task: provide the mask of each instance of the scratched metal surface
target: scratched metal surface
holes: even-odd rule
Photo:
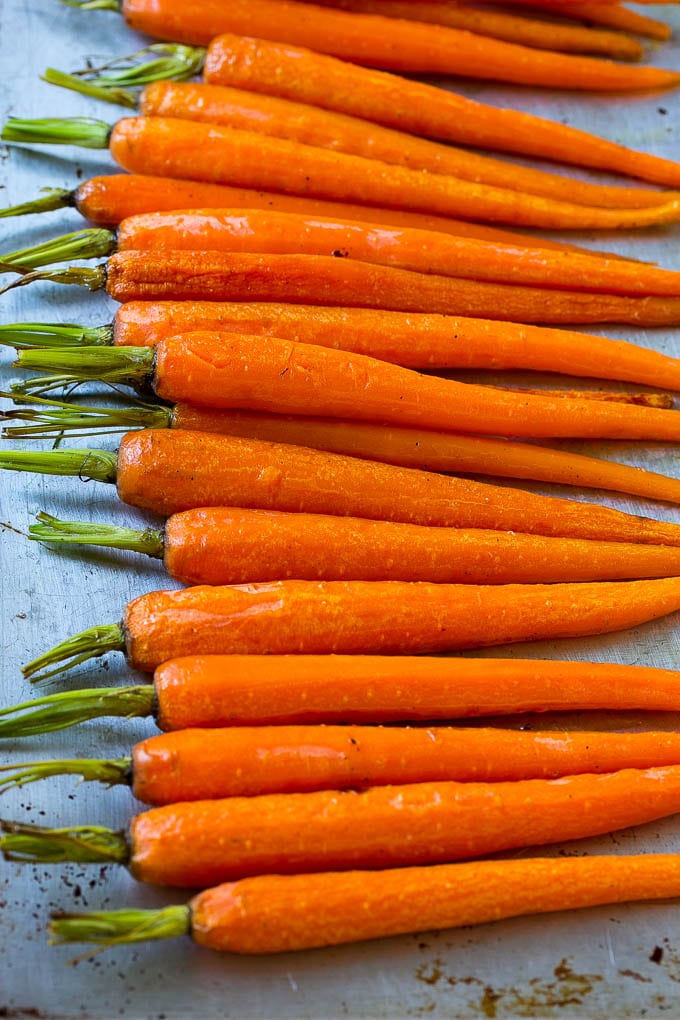
[[[271,959],[220,958],[194,948],[188,940],[108,952],[72,967],[73,950],[47,948],[44,927],[49,910],[167,904],[182,895],[140,887],[119,868],[26,867],[4,864],[0,866],[0,1017],[79,1017],[266,1018],[547,1016],[576,1017],[658,1016],[680,1012],[680,940],[677,905],[637,905],[522,920],[458,932],[400,938],[367,945]],[[126,599],[166,584],[159,569],[124,555],[58,554],[28,543],[19,533],[39,508],[67,517],[135,524],[142,517],[119,506],[107,486],[8,474],[0,481],[0,530],[0,703],[5,705],[31,696],[18,665],[67,635],[96,623],[116,621]],[[87,56],[130,52],[139,42],[113,14],[71,11],[50,0],[0,0],[0,117],[89,114],[113,121],[117,110],[40,84],[36,77],[46,64],[70,69]],[[680,94],[614,99],[521,91],[468,83],[465,93],[497,104],[510,104],[593,130],[633,146],[680,159]],[[127,792],[52,780],[2,797],[2,816],[55,825],[88,822],[121,827],[135,806]],[[622,636],[491,650],[483,654],[586,658],[673,667],[680,665],[678,616]],[[105,154],[66,149],[38,152],[0,151],[0,205],[29,199],[44,185],[72,187],[82,178],[111,167]],[[150,724],[98,723],[1,749],[1,760],[125,754],[133,741],[152,731]],[[114,308],[107,298],[42,285],[1,298],[0,321],[60,320],[96,324],[109,320]],[[555,849],[553,853],[680,851],[676,818],[638,830]],[[81,220],[71,211],[0,223],[0,252],[77,228]],[[678,228],[630,238],[606,237],[607,245],[678,268]],[[661,446],[637,447],[611,444],[598,448],[599,453],[678,475],[676,452]],[[119,655],[53,686],[105,684],[128,677]],[[605,721],[584,715],[552,720],[551,725],[639,727],[651,721],[633,713]],[[678,332],[627,332],[639,342],[680,356]],[[677,509],[611,498],[608,504],[677,521]],[[652,53],[652,61],[680,68],[680,43]],[[0,356],[3,387],[10,374],[8,353]],[[661,14],[680,24],[678,10],[659,8]],[[657,725],[675,727],[676,718],[656,718]]]

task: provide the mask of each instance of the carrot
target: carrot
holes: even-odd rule
[[[249,410],[363,420],[428,429],[538,438],[569,437],[680,441],[680,415],[661,409],[587,399],[552,398],[464,383],[426,375],[363,355],[268,337],[192,332],[161,341],[153,348],[66,348],[22,350],[14,366],[34,371],[47,371],[51,375],[17,385],[18,393],[56,381],[61,384],[93,379],[150,390],[166,402],[182,401],[199,407]]]
[[[169,0],[124,0],[123,12],[126,22],[134,29],[152,37],[188,44],[210,44],[208,58],[216,37],[228,33],[306,47],[341,59],[394,71],[427,74],[446,74],[538,86],[595,91],[636,91],[669,88],[678,85],[680,74],[652,67],[625,67],[611,61],[535,49],[440,25],[334,10],[292,0],[231,0],[227,7],[218,0],[187,0],[179,7]]]
[[[568,7],[564,6],[558,12],[561,17],[577,19],[595,24],[599,24],[665,42],[672,36],[671,27],[665,22],[641,15],[638,11],[633,11],[619,4],[613,4],[592,0],[573,0]],[[530,5],[547,9],[538,13],[555,13],[544,0],[534,0]],[[530,0],[522,0],[526,5]]]
[[[630,493],[659,501],[680,503],[680,481],[667,476],[587,456],[503,439],[401,428],[389,428],[371,423],[334,419],[274,415],[254,412],[218,411],[181,404],[168,408],[147,407],[126,409],[100,408],[39,399],[39,409],[0,412],[0,421],[17,420],[30,423],[5,428],[1,434],[6,438],[44,438],[64,433],[81,436],[141,428],[177,428],[286,443],[406,467],[435,471],[529,479]]]
[[[322,200],[213,184],[134,174],[110,174],[89,179],[72,191],[52,189],[49,195],[0,211],[0,217],[42,212],[67,206],[76,208],[78,212],[93,223],[104,226],[116,226],[126,217],[140,213],[200,207],[266,209],[323,216],[336,216],[428,230],[501,242],[560,250],[573,250],[597,256],[603,253],[544,238],[525,235],[490,226],[413,212]],[[621,258],[613,253],[606,253],[608,258]]]
[[[655,206],[636,209],[611,209],[591,207],[417,170],[234,128],[164,117],[121,118],[113,128],[101,121],[67,119],[52,121],[10,119],[2,130],[2,140],[37,143],[86,144],[88,148],[107,148],[122,169],[137,173],[196,180],[339,201],[387,206],[432,214],[551,229],[618,229],[662,224],[680,220],[680,202],[674,199]]]
[[[575,164],[632,176],[670,187],[680,187],[680,164],[650,154],[638,152],[590,133],[516,110],[498,108],[419,82],[345,63],[330,56],[288,45],[226,34],[212,43],[204,70],[205,79],[212,84],[229,85],[297,101],[359,117],[415,135]]]
[[[680,764],[680,733],[529,732],[493,728],[342,726],[286,726],[216,729],[189,729],[153,736],[134,745],[130,755],[118,758],[50,760],[0,766],[0,792],[54,776],[77,775],[83,780],[130,787],[134,797],[145,804],[157,806],[189,801],[350,789],[389,785],[455,781],[495,783],[555,778],[583,773],[601,774],[623,769],[646,769]]]
[[[148,429],[124,435],[117,454],[102,450],[11,451],[0,453],[0,468],[64,475],[117,484],[118,495],[124,503],[167,516],[188,509],[216,506],[329,514],[446,527],[477,528],[557,536],[675,546],[680,545],[680,529],[677,525],[631,515],[593,504],[536,495],[519,490],[317,451],[309,448],[190,431]]]
[[[680,766],[661,768],[504,783],[442,782],[377,787],[364,791],[325,791],[182,802],[152,809],[131,819],[127,835],[101,827],[53,830],[4,822],[0,847],[8,859],[40,863],[55,859],[56,848],[63,848],[58,860],[125,864],[137,880],[164,885],[198,887],[259,874],[383,868],[449,862],[510,849],[578,839],[648,822],[680,811]]]
[[[639,60],[644,52],[638,41],[620,33],[589,29],[558,22],[547,22],[536,17],[522,16],[502,10],[488,10],[463,3],[435,2],[412,2],[408,0],[315,0],[319,4],[357,13],[379,14],[384,16],[447,26],[535,48],[570,52],[599,54],[625,60]]]
[[[466,318],[411,314],[355,308],[334,308],[270,303],[168,302],[132,301],[119,307],[111,324],[97,327],[43,323],[0,324],[0,342],[18,346],[152,346],[177,334],[199,330],[276,336],[280,338],[353,351],[414,369],[525,369],[620,380],[680,391],[680,360],[630,343],[585,333]]]
[[[678,197],[671,193],[635,188],[614,187],[580,181],[429,141],[356,118],[288,100],[219,85],[161,81],[145,86],[138,100],[132,99],[130,105],[137,105],[142,115],[196,121],[249,131],[419,170],[424,170],[498,187],[590,206],[618,208],[655,206]],[[84,92],[92,91],[98,96],[102,86],[79,77],[66,76],[51,70],[45,75],[48,81]],[[201,203],[188,200],[175,202],[171,209],[198,207]],[[207,205],[229,208],[230,201],[215,202],[210,194]],[[40,199],[52,209],[54,198]]]
[[[624,630],[680,610],[680,577],[657,580],[576,584],[483,586],[390,581],[340,581],[330,582],[284,581],[238,586],[202,587],[148,593],[127,604],[121,624],[96,626],[62,642],[24,667],[24,675],[39,681],[109,651],[123,651],[130,666],[149,673],[168,659],[194,654],[395,654],[457,650],[523,641],[584,636]]]
[[[425,721],[585,709],[677,711],[680,700],[680,675],[675,671],[646,667],[570,661],[355,655],[197,656],[169,660],[155,670],[153,684],[60,692],[0,710],[0,737],[14,739],[66,728],[91,719],[107,717],[152,717],[161,730],[172,731],[195,727],[254,726],[296,724]]]
[[[186,584],[241,584],[291,578],[302,580],[388,580],[486,584],[570,582],[680,576],[680,548],[559,538],[485,530],[445,528],[331,516],[229,508],[209,508],[186,511],[169,517],[163,529],[136,529],[61,520],[39,513],[37,525],[30,526],[29,539],[61,545],[91,545],[135,551],[161,560],[170,576]]]
[[[483,861],[479,862],[370,872],[328,873],[309,875],[254,877],[201,892],[187,905],[144,910],[125,910],[53,915],[50,927],[54,944],[88,942],[105,946],[190,935],[197,944],[213,950],[243,954],[266,954],[289,952],[416,932],[446,929],[535,914],[637,900],[656,900],[677,897],[680,891],[680,863],[676,854],[639,855]]]
[[[91,290],[105,289],[119,303],[134,301],[246,301],[379,308],[387,310],[511,319],[523,323],[631,323],[641,327],[680,324],[680,299],[674,298],[621,296],[477,281],[419,273],[329,256],[166,251],[161,254],[144,252],[123,252],[112,255],[106,265],[95,269],[79,268],[28,270],[13,267],[22,277],[0,289],[0,293],[39,280],[86,287]]]

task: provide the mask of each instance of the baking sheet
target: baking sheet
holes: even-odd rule
[[[140,887],[121,868],[20,866],[0,863],[0,1017],[278,1018],[471,1017],[652,1017],[680,1011],[680,937],[677,905],[634,905],[519,920],[450,933],[416,935],[359,946],[265,959],[222,958],[194,947],[187,939],[110,951],[70,966],[79,948],[47,948],[44,925],[50,910],[162,905],[183,900],[182,893]],[[168,584],[159,567],[126,554],[55,552],[27,542],[21,534],[40,508],[66,518],[137,525],[151,519],[119,505],[110,486],[6,473],[0,475],[0,704],[7,705],[34,695],[18,666],[69,634],[98,623],[116,622],[127,599]],[[0,116],[90,116],[113,122],[123,111],[40,83],[37,77],[47,64],[70,70],[88,58],[132,52],[140,42],[113,13],[72,11],[53,0],[0,0]],[[596,131],[622,143],[680,159],[680,94],[620,98],[532,92],[482,84],[455,83],[464,94],[499,105],[511,105]],[[136,806],[127,791],[56,779],[4,794],[0,801],[1,816],[50,825],[97,823],[121,828]],[[574,642],[561,641],[487,650],[481,655],[576,658],[672,667],[680,665],[678,615],[625,634]],[[57,147],[43,150],[0,149],[0,206],[28,200],[43,187],[74,187],[81,179],[113,169],[105,153]],[[4,742],[1,760],[122,755],[153,727],[147,723],[112,720],[18,743]],[[108,298],[53,285],[37,285],[0,298],[0,321],[68,321],[94,325],[109,321],[115,308]],[[676,818],[661,823],[548,851],[554,853],[680,851]],[[678,227],[626,237],[580,236],[583,244],[606,246],[678,269]],[[67,211],[0,222],[0,252],[43,240],[83,225],[77,213]],[[678,476],[677,448],[655,445],[571,443],[568,448],[601,454]],[[51,689],[134,681],[119,655],[73,672]],[[602,330],[680,356],[678,331],[607,330]],[[677,522],[678,509],[590,493],[586,498]],[[680,45],[675,42],[653,53],[651,62],[680,69]],[[637,728],[653,722],[639,712],[610,717],[607,726]],[[555,727],[604,724],[586,713],[550,720]],[[662,7],[644,10],[680,26],[678,8]],[[3,389],[9,377],[10,352],[0,353]],[[675,729],[676,717],[657,716],[653,723]],[[114,438],[88,443],[114,448]]]

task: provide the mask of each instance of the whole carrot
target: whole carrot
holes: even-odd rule
[[[282,581],[240,586],[202,587],[149,593],[127,604],[121,624],[96,626],[62,642],[24,667],[24,676],[41,680],[108,651],[123,651],[131,667],[150,672],[170,658],[198,654],[393,654],[464,649],[521,641],[583,636],[623,630],[680,610],[680,577],[658,580],[583,584],[478,586],[399,582],[339,582]]]
[[[351,351],[416,369],[524,369],[631,382],[680,391],[680,360],[628,342],[567,330],[450,316],[390,312],[382,310],[247,302],[153,302],[133,301],[119,306],[110,325],[95,327],[46,323],[0,324],[0,341],[19,347],[76,346],[152,346],[175,335],[198,330],[265,335]]]
[[[680,202],[672,199],[656,206],[634,209],[611,209],[591,207],[417,170],[234,128],[164,117],[121,118],[114,127],[104,122],[85,119],[37,120],[10,119],[3,128],[1,138],[11,142],[75,144],[97,149],[108,147],[114,160],[124,169],[136,173],[181,178],[361,204],[387,206],[438,215],[552,229],[619,229],[675,222],[680,218]]]
[[[153,736],[134,745],[130,755],[114,759],[78,759],[25,762],[0,767],[0,792],[54,776],[71,775],[110,786],[129,785],[135,798],[145,804],[158,806],[190,801],[374,787],[379,786],[453,781],[500,783],[574,775],[611,773],[623,769],[644,769],[680,764],[680,734],[664,732],[626,733],[579,732],[525,732],[495,728],[342,726],[286,725],[216,729],[187,729]]]
[[[615,903],[673,898],[680,894],[680,865],[677,855],[640,855],[486,861],[381,871],[254,877],[201,892],[188,905],[146,910],[126,910],[54,915],[50,926],[54,944],[85,942],[106,946],[190,935],[198,945],[218,951],[245,954],[288,952],[434,929],[438,930],[496,921],[506,918]]]
[[[374,14],[447,26],[540,49],[598,54],[626,60],[636,60],[642,57],[643,49],[637,40],[619,33],[596,30],[561,22],[540,20],[540,16],[520,15],[497,9],[489,10],[465,3],[429,2],[406,0],[315,0],[319,4],[357,13]]]
[[[485,530],[455,529],[330,516],[232,508],[209,508],[186,511],[169,517],[162,529],[137,529],[59,520],[46,514],[38,514],[38,524],[30,526],[29,539],[61,545],[90,545],[130,550],[161,559],[169,575],[186,584],[237,584],[294,578],[300,580],[388,580],[486,584],[570,582],[680,576],[680,549],[625,543],[556,538]]]
[[[323,452],[304,447],[181,430],[148,429],[124,435],[117,454],[100,450],[12,451],[0,453],[0,468],[56,474],[116,484],[121,501],[165,516],[188,509],[215,506],[316,513],[449,527],[469,527],[559,536],[677,546],[680,542],[679,525],[631,515],[593,504],[536,495],[519,490]]]
[[[123,14],[129,26],[147,35],[180,43],[207,44],[224,32],[303,46],[356,63],[411,73],[446,74],[549,87],[598,91],[634,91],[670,88],[680,81],[678,73],[650,67],[625,67],[611,61],[535,49],[447,27],[365,14],[357,14],[289,0],[232,0],[227,7],[218,0],[185,0],[180,9],[169,0],[123,0]]]
[[[570,661],[416,656],[316,655],[198,655],[168,661],[156,669],[152,685],[64,691],[0,710],[0,738],[15,739],[69,727],[94,718],[152,717],[161,730],[172,731],[195,727],[255,726],[326,723],[374,723],[443,720],[524,713],[586,709],[676,711],[680,702],[680,675],[675,671],[646,667]]]
[[[359,117],[415,135],[547,159],[619,173],[671,187],[680,187],[680,163],[634,150],[587,132],[519,111],[493,107],[417,81],[358,66],[309,49],[236,35],[225,35],[211,43],[203,75],[209,83],[233,86],[302,102]]]
[[[680,441],[680,422],[674,411],[605,401],[548,397],[464,383],[417,373],[370,357],[277,338],[193,332],[159,342],[154,348],[67,348],[20,350],[16,367],[51,373],[17,386],[17,392],[39,388],[55,379],[61,384],[94,379],[150,390],[165,401],[183,401],[200,407],[249,410],[343,418],[450,431],[531,437],[573,437],[622,438]]]
[[[671,36],[671,27],[662,21],[645,16],[622,5],[599,2],[595,0],[573,0],[568,7],[564,6],[559,10],[560,17],[576,19],[594,24],[599,24],[661,41],[668,40]],[[541,8],[546,8],[549,15],[554,11],[542,0],[534,0],[531,5]]]
[[[550,239],[524,235],[481,224],[395,209],[336,202],[230,186],[135,174],[111,174],[92,178],[72,190],[51,189],[48,195],[0,211],[0,217],[44,212],[64,207],[73,207],[91,222],[104,226],[117,226],[124,218],[141,213],[201,207],[208,208],[262,208],[324,216],[342,216],[352,219],[437,231],[501,242],[560,250],[576,250],[584,253],[589,250]],[[613,253],[607,253],[608,258],[617,258]],[[600,255],[598,251],[591,251],[592,256]]]
[[[536,779],[505,783],[441,782],[374,787],[364,791],[323,791],[182,802],[155,808],[132,818],[126,835],[104,828],[49,829],[3,822],[0,848],[8,859],[39,863],[58,860],[125,864],[137,880],[156,884],[200,888],[217,882],[261,874],[384,868],[450,862],[515,848],[577,839],[648,822],[680,811],[680,766],[643,770],[628,769],[600,775],[575,775],[553,780]]]
[[[426,313],[462,315],[492,319],[502,317],[525,323],[633,323],[641,327],[680,324],[680,298],[636,297],[503,284],[425,274],[330,256],[166,251],[162,253],[122,252],[112,255],[106,264],[94,269],[77,267],[30,270],[13,267],[21,277],[0,289],[0,293],[40,280],[87,287],[90,291],[105,288],[111,297],[121,303],[132,301],[253,301],[380,309]]]

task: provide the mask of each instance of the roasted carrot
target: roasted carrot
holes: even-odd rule
[[[486,584],[570,582],[680,576],[680,551],[668,547],[547,537],[487,530],[446,528],[330,516],[232,508],[209,508],[186,511],[169,517],[163,529],[137,529],[60,520],[43,513],[29,530],[30,539],[61,545],[91,545],[130,550],[162,560],[169,575],[186,584],[240,584],[292,578],[300,580],[388,580]]]
[[[621,33],[595,30],[560,22],[540,20],[539,16],[523,16],[498,9],[484,9],[467,3],[433,2],[424,2],[408,0],[316,0],[317,5],[328,6],[357,13],[372,14],[442,25],[504,40],[535,48],[568,52],[599,54],[622,60],[636,60],[642,58],[643,50],[638,41]]]
[[[226,34],[212,43],[203,73],[209,83],[229,85],[285,98],[356,116],[416,135],[602,169],[672,187],[680,187],[680,163],[626,148],[596,135],[515,110],[498,108],[416,81],[349,64],[335,58],[298,47]]]
[[[597,0],[573,0],[568,7],[564,6],[558,11],[560,17],[577,19],[595,24],[599,24],[665,42],[671,37],[671,28],[667,23],[643,15],[620,4],[605,3]],[[539,8],[539,13],[555,14],[555,8],[551,9],[543,0],[535,0],[530,6]],[[523,0],[526,5],[529,0]]]
[[[438,930],[496,921],[506,918],[615,903],[665,899],[680,896],[680,862],[677,855],[640,855],[482,861],[469,863],[379,871],[286,876],[260,876],[212,888],[195,896],[188,905],[144,910],[125,910],[53,915],[50,927],[54,944],[85,942],[106,946],[190,935],[197,944],[213,950],[243,954],[267,954],[296,951],[434,929]]]
[[[196,180],[361,204],[386,206],[439,215],[551,229],[618,229],[662,224],[680,220],[680,202],[674,199],[655,206],[635,209],[596,208],[417,170],[234,128],[164,117],[121,118],[113,128],[102,121],[84,120],[31,121],[12,118],[2,130],[2,139],[15,142],[79,144],[92,148],[109,148],[113,159],[126,170],[137,173]]]
[[[131,27],[153,37],[188,44],[209,44],[208,59],[216,36],[227,33],[307,47],[357,64],[410,73],[449,74],[529,85],[595,91],[643,91],[674,87],[680,80],[677,72],[650,67],[624,67],[612,61],[536,49],[448,27],[369,14],[358,14],[290,0],[231,0],[227,7],[218,0],[185,0],[180,9],[169,0],[124,0],[123,15]]]
[[[64,475],[116,484],[121,501],[165,516],[188,509],[215,506],[316,513],[437,526],[477,528],[558,536],[676,546],[680,544],[679,525],[629,515],[599,505],[536,495],[518,490],[333,454],[298,446],[188,431],[147,429],[124,436],[117,454],[102,450],[12,451],[0,453],[0,468]]]
[[[126,217],[142,213],[200,207],[266,209],[323,216],[336,216],[428,230],[501,242],[560,250],[573,250],[594,255],[604,254],[550,239],[525,235],[481,224],[401,210],[350,204],[221,185],[134,174],[110,174],[89,179],[72,191],[52,189],[49,195],[0,211],[0,217],[42,212],[65,207],[74,207],[86,218],[97,225],[116,226]],[[605,253],[608,258],[619,258],[613,253]]]
[[[376,125],[364,120],[301,103],[225,86],[196,83],[160,81],[146,86],[135,104],[144,116],[161,116],[227,126],[393,164],[437,173],[498,187],[590,206],[618,208],[654,206],[678,197],[671,193],[635,188],[614,187],[583,182],[441,144]],[[60,72],[48,71],[47,80],[86,92],[92,87],[99,96],[100,85],[90,85],[80,77],[64,76]],[[167,208],[196,208],[202,203],[183,201]],[[48,197],[40,201],[52,209],[54,200]],[[224,200],[218,205],[227,209],[231,204]],[[209,196],[208,206],[218,204]]]
[[[680,441],[680,417],[674,411],[587,399],[553,398],[464,383],[419,373],[366,356],[272,337],[192,332],[161,341],[155,347],[31,349],[20,351],[15,367],[51,374],[16,386],[18,393],[56,381],[61,384],[95,379],[150,391],[167,402],[181,401],[201,407],[250,410],[370,421],[428,429],[537,438],[570,437]]]
[[[126,864],[136,879],[162,885],[198,887],[258,874],[389,868],[397,866],[448,862],[510,849],[583,838],[658,819],[680,811],[680,766],[643,770],[628,769],[600,775],[576,775],[553,780],[537,779],[506,783],[444,782],[375,787],[365,791],[323,791],[183,802],[152,809],[131,819],[127,835],[104,828],[49,829],[3,822],[0,847],[8,859],[37,862],[69,860]]]
[[[177,334],[199,330],[267,335],[353,351],[414,369],[527,369],[631,382],[680,391],[680,360],[650,349],[596,335],[503,322],[359,309],[244,302],[132,302],[120,305],[111,324],[98,327],[45,323],[0,324],[0,341],[19,347],[76,346],[152,346]]]
[[[242,655],[198,656],[170,660],[155,670],[153,685],[64,691],[0,710],[0,737],[13,739],[66,728],[91,719],[107,717],[153,717],[160,730],[171,731],[195,727],[212,727],[328,723],[356,723],[443,720],[524,713],[586,709],[677,711],[680,704],[680,673],[647,667],[552,660],[387,656]]]
[[[285,416],[243,411],[214,411],[185,404],[168,407],[101,408],[40,399],[37,407],[15,409],[0,413],[0,421],[19,420],[22,424],[3,428],[2,437],[17,439],[44,438],[65,433],[88,437],[94,434],[128,431],[132,428],[178,428],[287,443],[405,467],[434,471],[529,479],[630,493],[659,501],[680,503],[680,480],[617,463],[554,449],[497,438],[427,431],[337,419]],[[26,402],[33,403],[37,398],[29,397]]]
[[[21,278],[0,289],[0,293],[39,280],[86,287],[91,290],[106,289],[110,296],[121,303],[132,301],[253,301],[364,308],[509,319],[526,323],[631,323],[642,327],[680,324],[680,298],[636,297],[503,284],[418,273],[359,261],[328,256],[166,251],[162,253],[118,252],[97,269],[79,268],[26,270],[15,267]]]
[[[643,733],[571,732],[525,732],[495,728],[340,726],[286,726],[216,729],[189,729],[153,736],[134,745],[130,755],[118,758],[50,760],[0,766],[0,792],[54,776],[73,775],[110,786],[126,784],[141,803],[157,806],[186,801],[364,788],[376,786],[438,782],[506,782],[555,778],[583,773],[600,774],[625,769],[646,769],[680,764],[680,734],[648,731]]]
[[[122,623],[93,627],[66,640],[24,666],[23,675],[41,680],[110,651],[123,651],[130,666],[149,673],[171,658],[200,654],[394,654],[465,649],[522,641],[584,636],[624,630],[680,610],[680,577],[656,580],[575,584],[490,586],[435,584],[424,582],[339,582],[282,581],[239,586],[201,587],[148,593],[127,604]]]

